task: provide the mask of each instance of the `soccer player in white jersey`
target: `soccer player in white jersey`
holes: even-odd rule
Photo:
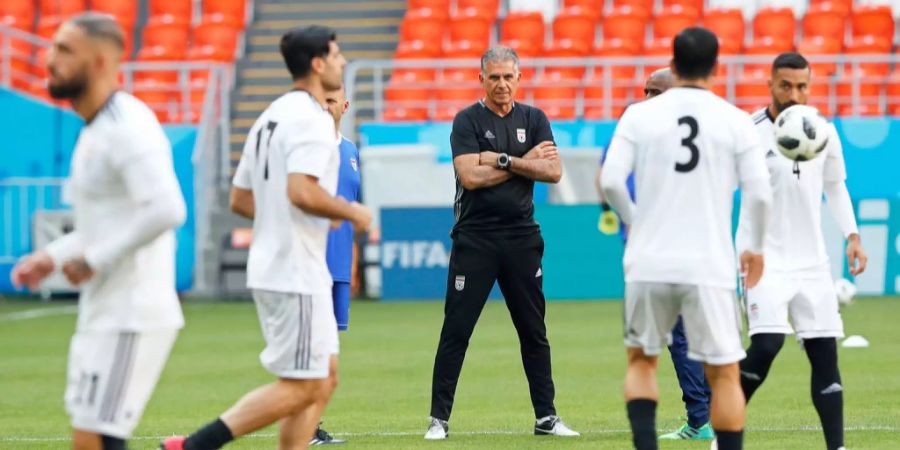
[[[631,228],[624,258],[625,282],[625,342],[628,358],[625,386],[626,406],[636,449],[657,449],[655,418],[658,395],[656,376],[657,360],[680,313],[683,318],[688,344],[688,357],[703,362],[712,393],[711,420],[720,450],[742,449],[745,403],[740,387],[738,363],[745,355],[741,343],[739,310],[736,297],[736,272],[731,222],[734,190],[740,185],[749,220],[758,226],[746,251],[740,255],[741,271],[746,273],[749,285],[755,285],[763,271],[762,241],[771,194],[759,140],[749,116],[709,91],[718,53],[718,37],[704,28],[687,28],[674,37],[671,69],[676,79],[675,86],[657,97],[629,106],[616,127],[605,166],[602,186],[610,203]],[[637,204],[630,199],[625,179],[634,172]]]
[[[118,90],[119,63],[124,49],[124,35],[112,16],[85,12],[66,21],[55,34],[48,56],[49,92],[53,98],[71,100],[75,112],[87,122],[79,135],[72,159],[70,174],[63,193],[73,207],[75,222],[74,231],[51,243],[47,248],[23,257],[12,271],[12,283],[34,289],[53,271],[60,268],[71,283],[81,288],[77,325],[70,347],[65,403],[73,426],[72,448],[82,450],[121,450],[137,425],[184,321],[175,289],[175,228],[185,220],[185,205],[174,171],[170,145],[151,109],[132,96]]]
[[[339,157],[334,120],[326,108],[326,92],[342,87],[342,71],[346,62],[339,49],[332,29],[312,26],[288,31],[281,39],[281,52],[293,79],[293,90],[276,99],[262,114],[250,130],[234,180],[231,195],[231,210],[253,220],[253,238],[248,261],[248,283],[255,301],[266,346],[260,356],[261,364],[279,379],[247,394],[217,419],[186,438],[176,437],[165,440],[162,445],[163,450],[215,450],[232,440],[276,422],[280,423],[279,449],[306,449],[337,383],[338,328],[332,305],[332,278],[326,263],[326,243],[330,226],[349,219],[358,230],[366,230],[371,220],[371,213],[363,206],[336,197]]]
[[[860,241],[851,201],[845,182],[846,172],[840,140],[832,124],[825,153],[815,159],[795,164],[777,151],[772,124],[779,113],[790,106],[807,103],[811,74],[809,63],[799,53],[783,53],[774,60],[769,85],[772,97],[771,104],[753,115],[768,167],[773,194],[773,206],[765,239],[766,270],[758,286],[748,290],[746,307],[751,341],[747,356],[741,363],[741,383],[748,401],[765,379],[773,361],[784,343],[785,335],[795,333],[800,338],[811,365],[811,396],[822,425],[828,450],[835,450],[844,447],[843,424],[843,388],[838,367],[836,338],[843,337],[843,326],[822,233],[821,219],[822,197],[847,241],[846,253],[851,274],[858,275],[864,271],[867,258]],[[752,225],[741,219],[737,239],[738,249],[746,247]]]

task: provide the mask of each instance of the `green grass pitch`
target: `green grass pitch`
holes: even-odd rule
[[[553,448],[628,449],[630,441],[622,396],[624,353],[621,341],[621,302],[549,302],[548,321],[559,414],[584,436],[573,439],[531,436],[533,418],[515,333],[503,303],[489,302],[475,331],[461,378],[448,442],[423,441],[429,409],[431,369],[442,317],[441,302],[403,303],[353,303],[351,331],[342,334],[340,386],[325,416],[325,428],[352,440],[349,448],[382,449],[510,449]],[[154,449],[160,436],[188,433],[220,413],[245,392],[272,379],[259,365],[257,357],[262,345],[254,309],[250,303],[188,302],[185,307],[187,322],[130,447],[136,449]],[[0,449],[67,449],[68,422],[62,404],[68,342],[76,317],[70,313],[25,318],[21,312],[60,306],[0,299]],[[840,349],[840,359],[845,386],[847,441],[849,450],[900,449],[900,335],[898,299],[862,299],[843,311],[848,334],[862,334],[872,343],[869,349]],[[790,339],[749,409],[746,443],[748,449],[821,449],[825,446],[809,396],[809,366],[798,345]],[[663,355],[660,366],[661,403],[657,422],[662,431],[680,425],[684,412],[669,356]],[[226,447],[237,449],[272,449],[277,444],[271,428]],[[708,449],[708,442],[663,442],[662,449]]]

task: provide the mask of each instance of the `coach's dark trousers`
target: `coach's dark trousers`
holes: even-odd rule
[[[551,372],[551,358],[544,320],[545,312],[545,300],[542,289],[543,275],[541,265],[544,243],[540,233],[536,231],[525,235],[515,236],[459,232],[454,238],[450,260],[445,308],[445,316],[435,360],[432,389],[431,417],[449,421],[456,388],[469,340],[495,281],[498,282],[519,337],[522,358],[536,419],[556,414],[553,404],[555,393]]]

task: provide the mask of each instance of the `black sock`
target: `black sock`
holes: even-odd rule
[[[751,344],[747,351],[747,355],[745,359],[740,362],[741,382],[741,386],[748,404],[751,397],[764,381],[775,358],[782,347],[785,339],[785,334],[772,334],[767,333],[751,335]]]
[[[203,427],[191,435],[187,437],[184,443],[184,450],[216,450],[234,439],[231,431],[221,419],[217,419]]]
[[[743,443],[743,431],[725,431],[715,430],[717,444],[719,450],[741,450]]]
[[[102,450],[127,450],[126,441],[122,439],[106,435],[101,435]]]
[[[836,338],[818,338],[804,340],[804,347],[811,364],[811,388],[812,400],[820,419],[828,450],[835,450],[844,446],[843,412],[843,389],[837,359]]]
[[[628,416],[632,431],[634,447],[638,450],[657,450],[657,442],[655,422],[655,418],[657,403],[655,400],[645,399],[635,399],[627,402],[626,405]]]

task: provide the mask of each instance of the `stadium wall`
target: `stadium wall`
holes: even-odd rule
[[[0,136],[4,136],[0,144],[0,181],[10,178],[60,178],[68,175],[71,156],[83,121],[72,112],[19,94],[11,90],[0,89]],[[163,126],[164,130],[172,145],[175,169],[187,206],[187,220],[176,232],[178,244],[176,278],[179,291],[189,290],[193,283],[194,251],[195,246],[194,227],[195,220],[194,209],[192,156],[197,134],[196,128],[191,126]],[[2,224],[30,224],[24,229],[13,227],[12,242],[26,241],[27,247],[4,248],[4,253],[18,255],[31,250],[31,223],[30,216],[38,206],[31,203],[26,211],[29,217],[20,221],[18,207],[4,208],[0,214],[8,215],[11,211],[14,217],[2,217]],[[0,292],[9,293],[14,292],[8,276],[13,264],[0,264]],[[6,195],[0,186],[0,202],[18,202],[10,195]]]
[[[888,118],[845,118],[835,121],[842,138],[849,177],[848,186],[853,197],[862,238],[870,257],[869,270],[855,280],[861,293],[869,295],[900,295],[900,178],[893,173],[900,164],[900,120]],[[621,266],[622,244],[619,236],[605,236],[597,231],[598,209],[596,205],[556,205],[552,196],[536,196],[536,216],[541,225],[546,243],[544,264],[545,292],[550,299],[619,299],[624,291]],[[394,203],[381,209],[382,240],[380,249],[382,298],[389,300],[432,299],[443,297],[447,281],[447,262],[450,250],[449,232],[453,222],[453,212],[446,192],[441,192],[441,197],[432,201],[401,206]],[[431,164],[450,170],[449,123],[421,123],[417,124],[367,124],[360,129],[364,155],[375,155],[379,148],[389,149],[404,146],[412,150],[428,148],[433,156]],[[554,136],[566,154],[581,151],[594,151],[606,145],[614,129],[614,122],[576,122],[554,123]],[[844,261],[843,240],[829,213],[824,209],[823,218],[827,249],[832,260],[832,271],[835,276],[850,278]],[[373,177],[391,180],[405,179],[408,185],[421,171],[398,165],[393,173],[390,164],[377,164],[377,172],[366,172],[367,158],[363,156],[364,183],[374,183]],[[589,183],[580,183],[580,189],[594,189]],[[368,204],[373,193],[367,190],[365,199]],[[440,177],[440,181],[452,183],[452,178]],[[371,199],[377,205],[380,199]]]

